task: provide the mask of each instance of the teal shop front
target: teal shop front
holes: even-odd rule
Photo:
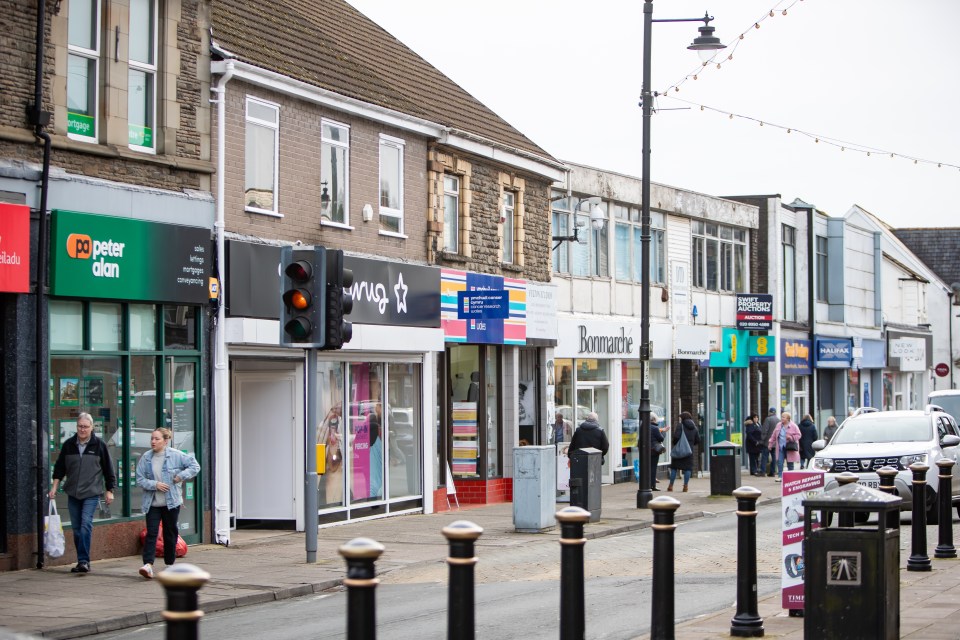
[[[725,328],[720,332],[720,343],[709,359],[700,362],[700,379],[702,403],[699,418],[706,444],[714,444],[727,440],[740,444],[742,440],[742,426],[746,416],[747,373],[752,349],[756,351],[760,348],[765,354],[768,348],[766,344],[759,347],[755,342],[751,345],[752,337],[748,331]]]

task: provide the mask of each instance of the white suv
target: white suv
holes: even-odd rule
[[[824,440],[817,440],[813,445],[816,452],[811,468],[827,473],[825,490],[837,487],[836,473],[851,472],[857,475],[859,484],[875,488],[879,486],[878,468],[890,466],[898,470],[895,480],[895,491],[903,500],[901,510],[910,510],[912,506],[912,472],[908,469],[911,464],[918,462],[928,465],[926,493],[927,524],[937,524],[939,520],[937,493],[939,486],[937,461],[945,457],[960,463],[960,432],[953,417],[937,407],[929,406],[924,410],[894,411],[863,411],[845,420],[828,445]],[[952,501],[960,516],[960,465],[953,466]]]
[[[955,421],[960,422],[960,390],[953,389],[951,390],[944,390],[934,391],[929,394],[927,403],[938,406],[951,415]]]

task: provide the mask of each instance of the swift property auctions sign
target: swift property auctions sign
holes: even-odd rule
[[[52,295],[167,302],[206,303],[209,296],[207,287],[210,274],[211,243],[209,229],[57,210],[53,214],[53,230],[51,236],[51,291]]]
[[[737,321],[736,326],[737,330],[760,331],[772,331],[773,315],[773,294],[737,294]]]

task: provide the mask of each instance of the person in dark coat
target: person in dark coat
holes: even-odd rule
[[[680,434],[684,433],[691,449],[691,454],[679,458],[672,453],[670,465],[670,480],[667,491],[672,491],[678,471],[683,471],[683,491],[687,492],[690,478],[692,474],[696,448],[700,445],[699,430],[690,413],[684,411],[680,417],[680,424],[673,429],[672,444],[675,451],[680,438]]]
[[[661,453],[664,449],[663,443],[665,439],[659,425],[660,420],[656,414],[651,412],[650,417],[650,465],[651,481],[650,486],[653,491],[657,491],[661,490],[657,486],[657,471],[658,463]]]
[[[801,433],[801,438],[799,443],[801,460],[800,464],[800,468],[806,468],[808,463],[814,456],[813,442],[818,439],[818,430],[810,414],[805,414],[799,425]]]
[[[744,427],[745,446],[749,460],[750,475],[755,476],[762,475],[760,471],[760,454],[764,450],[765,446],[762,439],[762,431],[759,422],[759,418],[755,413],[746,420]]]
[[[826,442],[828,444],[836,432],[839,426],[834,416],[830,416],[827,421],[827,426],[826,426],[823,434],[823,438]]]
[[[585,420],[574,433],[571,439],[569,448],[568,455],[572,454],[576,450],[593,447],[601,451],[604,460],[609,448],[609,442],[603,430],[600,426],[598,420],[598,414],[594,412],[590,412]]]

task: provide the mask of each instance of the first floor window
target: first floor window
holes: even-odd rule
[[[82,140],[97,141],[97,126],[100,44],[100,19],[99,2],[95,0],[72,0],[69,5],[67,73],[67,131],[69,136]]]
[[[349,141],[349,126],[323,120],[321,124],[321,182],[320,207],[322,220],[345,225],[349,223],[348,214]]]
[[[272,214],[278,214],[277,199],[278,165],[279,106],[248,97],[246,104],[245,179],[245,205],[248,210]]]
[[[502,239],[502,263],[514,263],[515,213],[515,194],[511,192],[504,192],[501,213],[501,225],[503,230]]]
[[[151,151],[155,149],[156,89],[156,33],[157,25],[155,0],[130,0],[129,8],[128,93],[128,142],[131,147],[143,150]]]
[[[748,274],[747,269],[746,234],[744,230],[702,221],[694,221],[693,226],[692,247],[693,285],[710,291],[741,292],[746,290]],[[662,254],[664,245],[662,239],[657,246]]]
[[[380,146],[379,175],[380,233],[403,234],[403,161],[404,141],[387,136],[380,135]]]
[[[444,251],[451,253],[458,253],[459,243],[460,180],[455,176],[445,174],[443,179],[444,199],[443,242]]]

